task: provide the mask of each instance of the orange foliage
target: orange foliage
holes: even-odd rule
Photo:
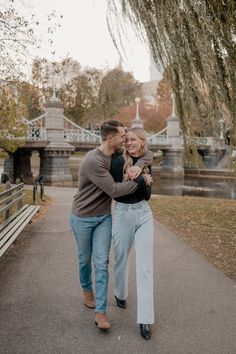
[[[156,102],[157,100],[157,105],[151,105],[147,103],[144,99],[141,99],[139,106],[139,114],[140,118],[144,120],[144,129],[149,132],[155,132],[159,131],[165,127],[167,118],[171,115],[172,109],[172,103],[171,96],[172,90],[169,83],[164,77],[158,84],[157,93],[158,91]],[[117,114],[115,114],[112,118],[121,120],[129,127],[132,121],[136,115],[136,102],[129,106],[122,107]]]

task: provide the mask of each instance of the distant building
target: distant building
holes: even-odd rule
[[[150,81],[160,81],[162,78],[163,71],[160,71],[157,66],[152,56],[150,56],[150,64],[149,68],[150,76]]]
[[[154,106],[157,104],[156,95],[157,97],[157,92],[158,80],[153,80],[155,81],[149,81],[142,83],[142,96],[146,103],[150,104],[150,105]]]
[[[158,69],[156,64],[153,59],[151,55],[150,57],[150,64],[149,69],[150,77],[150,81],[149,81],[142,83],[142,92],[144,100],[149,104],[155,106],[157,103],[156,96],[157,98],[157,89],[159,81],[162,79],[162,72]]]

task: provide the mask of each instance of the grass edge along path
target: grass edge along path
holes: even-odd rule
[[[154,218],[169,228],[177,237],[186,242],[197,251],[203,254],[208,261],[219,269],[226,275],[232,279],[236,280],[236,223],[235,219],[236,205],[236,200],[219,199],[195,197],[183,196],[175,196],[153,195],[149,203],[152,209]]]

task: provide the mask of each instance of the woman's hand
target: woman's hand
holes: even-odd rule
[[[139,176],[141,174],[142,170],[140,167],[136,166],[133,166],[129,168],[128,171],[128,175],[131,180],[133,180]]]

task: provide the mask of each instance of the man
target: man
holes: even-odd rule
[[[79,175],[78,191],[74,198],[72,209],[71,224],[78,248],[78,253],[80,276],[80,282],[83,289],[84,299],[84,304],[90,308],[95,308],[95,322],[99,328],[105,330],[110,328],[110,324],[106,315],[108,280],[109,276],[108,271],[109,255],[111,240],[111,228],[112,224],[111,213],[111,199],[134,192],[138,188],[138,184],[143,182],[143,178],[140,177],[134,181],[130,181],[122,183],[116,183],[109,172],[111,165],[111,161],[112,155],[122,147],[125,137],[125,129],[123,123],[115,120],[109,120],[102,124],[100,130],[102,141],[101,145],[97,148],[87,153],[80,166]],[[140,159],[130,172],[131,178],[137,177],[140,173],[142,168],[150,163],[152,159],[152,154],[151,152]],[[92,256],[95,270],[95,301],[93,293],[92,286],[91,262]]]

